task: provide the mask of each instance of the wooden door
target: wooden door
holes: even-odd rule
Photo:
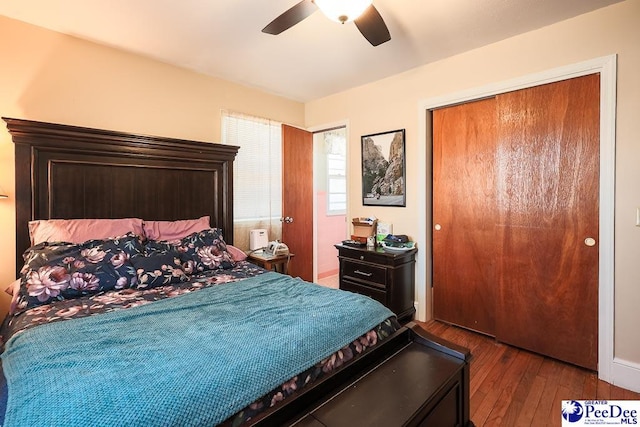
[[[502,341],[591,369],[597,369],[598,288],[599,136],[599,75],[595,74],[504,94],[496,97],[499,114],[497,159],[499,227],[504,234],[498,253],[500,257],[498,307],[496,321],[496,337]]]
[[[488,99],[437,110],[433,112],[433,279],[434,318],[492,335],[495,331],[496,280],[494,274],[496,229],[495,222],[497,214],[495,201],[496,185],[495,158],[496,136],[496,99]]]
[[[598,329],[599,141],[599,74],[582,77],[499,95],[495,98],[436,110],[433,115],[433,289],[435,318],[493,335],[501,341],[591,369],[597,369]]]
[[[299,277],[307,281],[313,281],[313,139],[311,133],[291,126],[282,125],[283,143],[283,202],[282,213],[285,220],[282,225],[282,241],[287,244],[291,252],[295,255],[289,264],[288,273],[294,277]],[[293,218],[290,223],[287,218]]]

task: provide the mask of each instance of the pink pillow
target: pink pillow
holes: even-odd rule
[[[21,280],[17,279],[8,286],[5,290],[5,292],[12,296],[11,302],[9,310],[9,314],[14,314],[15,310],[18,300],[20,292],[20,288]]]
[[[211,228],[209,216],[204,216],[198,219],[194,219],[171,221],[144,221],[143,226],[144,232],[147,239],[152,240],[172,241],[179,240],[191,234]]]
[[[20,279],[16,279],[15,281],[10,284],[6,289],[5,287],[5,293],[12,296],[19,292],[20,284]]]
[[[137,235],[143,236],[143,224],[141,219],[135,218],[124,218],[120,219],[60,219],[40,220],[30,221],[28,225],[32,246],[42,242],[48,242],[61,241],[73,243],[82,243],[89,240],[96,239],[103,239],[113,237],[121,236],[131,232]]]
[[[238,248],[234,246],[230,245],[227,245],[227,250],[230,254],[233,260],[237,262],[242,261],[244,261],[247,257],[246,253]]]

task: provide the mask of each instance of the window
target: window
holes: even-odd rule
[[[346,174],[346,128],[341,128],[321,133],[323,134],[326,156],[327,192],[327,215],[346,215],[347,201]]]
[[[346,170],[345,159],[343,156],[333,154],[329,154],[327,157],[328,188],[327,195],[327,212],[329,215],[344,214],[346,213],[346,181],[345,168]]]
[[[242,249],[249,249],[249,233],[251,229],[267,229],[269,240],[281,239],[282,181],[282,138],[281,123],[266,119],[225,111],[222,115],[222,140],[224,144],[235,145],[240,147],[234,163],[234,244]]]

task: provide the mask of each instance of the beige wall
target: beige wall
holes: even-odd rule
[[[460,92],[612,54],[618,54],[618,92],[616,158],[615,249],[615,356],[637,365],[640,370],[640,336],[636,327],[640,322],[640,228],[635,226],[635,213],[640,204],[638,185],[640,181],[640,78],[640,0],[630,0],[585,15],[431,64],[373,83],[306,104],[306,126],[311,127],[348,118],[350,126],[349,191],[350,195],[349,216],[375,216],[394,224],[394,232],[418,238],[420,224],[417,188],[419,182],[429,178],[429,171],[419,170],[419,145],[426,142],[418,140],[420,124],[419,105],[427,99]],[[360,200],[361,187],[360,170],[360,135],[405,127],[407,138],[407,208],[363,207]]]
[[[220,142],[221,125],[220,110],[227,109],[269,118],[300,126],[304,125],[304,106],[300,103],[140,57],[42,29],[0,16],[0,116],[11,117],[147,134],[215,142]],[[0,184],[12,197],[8,200],[0,200],[0,290],[14,279],[15,261],[14,148],[4,123],[0,121]],[[4,292],[0,292],[0,313],[5,313],[8,300]]]

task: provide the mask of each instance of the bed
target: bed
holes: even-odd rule
[[[21,277],[12,314],[4,321],[0,407],[0,419],[7,425],[355,425],[414,425],[427,422],[437,425],[469,425],[469,351],[429,335],[413,323],[401,326],[389,310],[367,297],[323,287],[259,268],[243,260],[233,249],[233,162],[238,148],[226,145],[148,136],[17,119],[4,118],[15,144],[16,174],[16,233],[17,277]],[[59,221],[75,221],[73,230],[81,230],[87,220],[102,221],[99,236],[53,234],[34,240],[34,225],[57,225]],[[119,234],[108,227],[124,219],[135,223]]]

